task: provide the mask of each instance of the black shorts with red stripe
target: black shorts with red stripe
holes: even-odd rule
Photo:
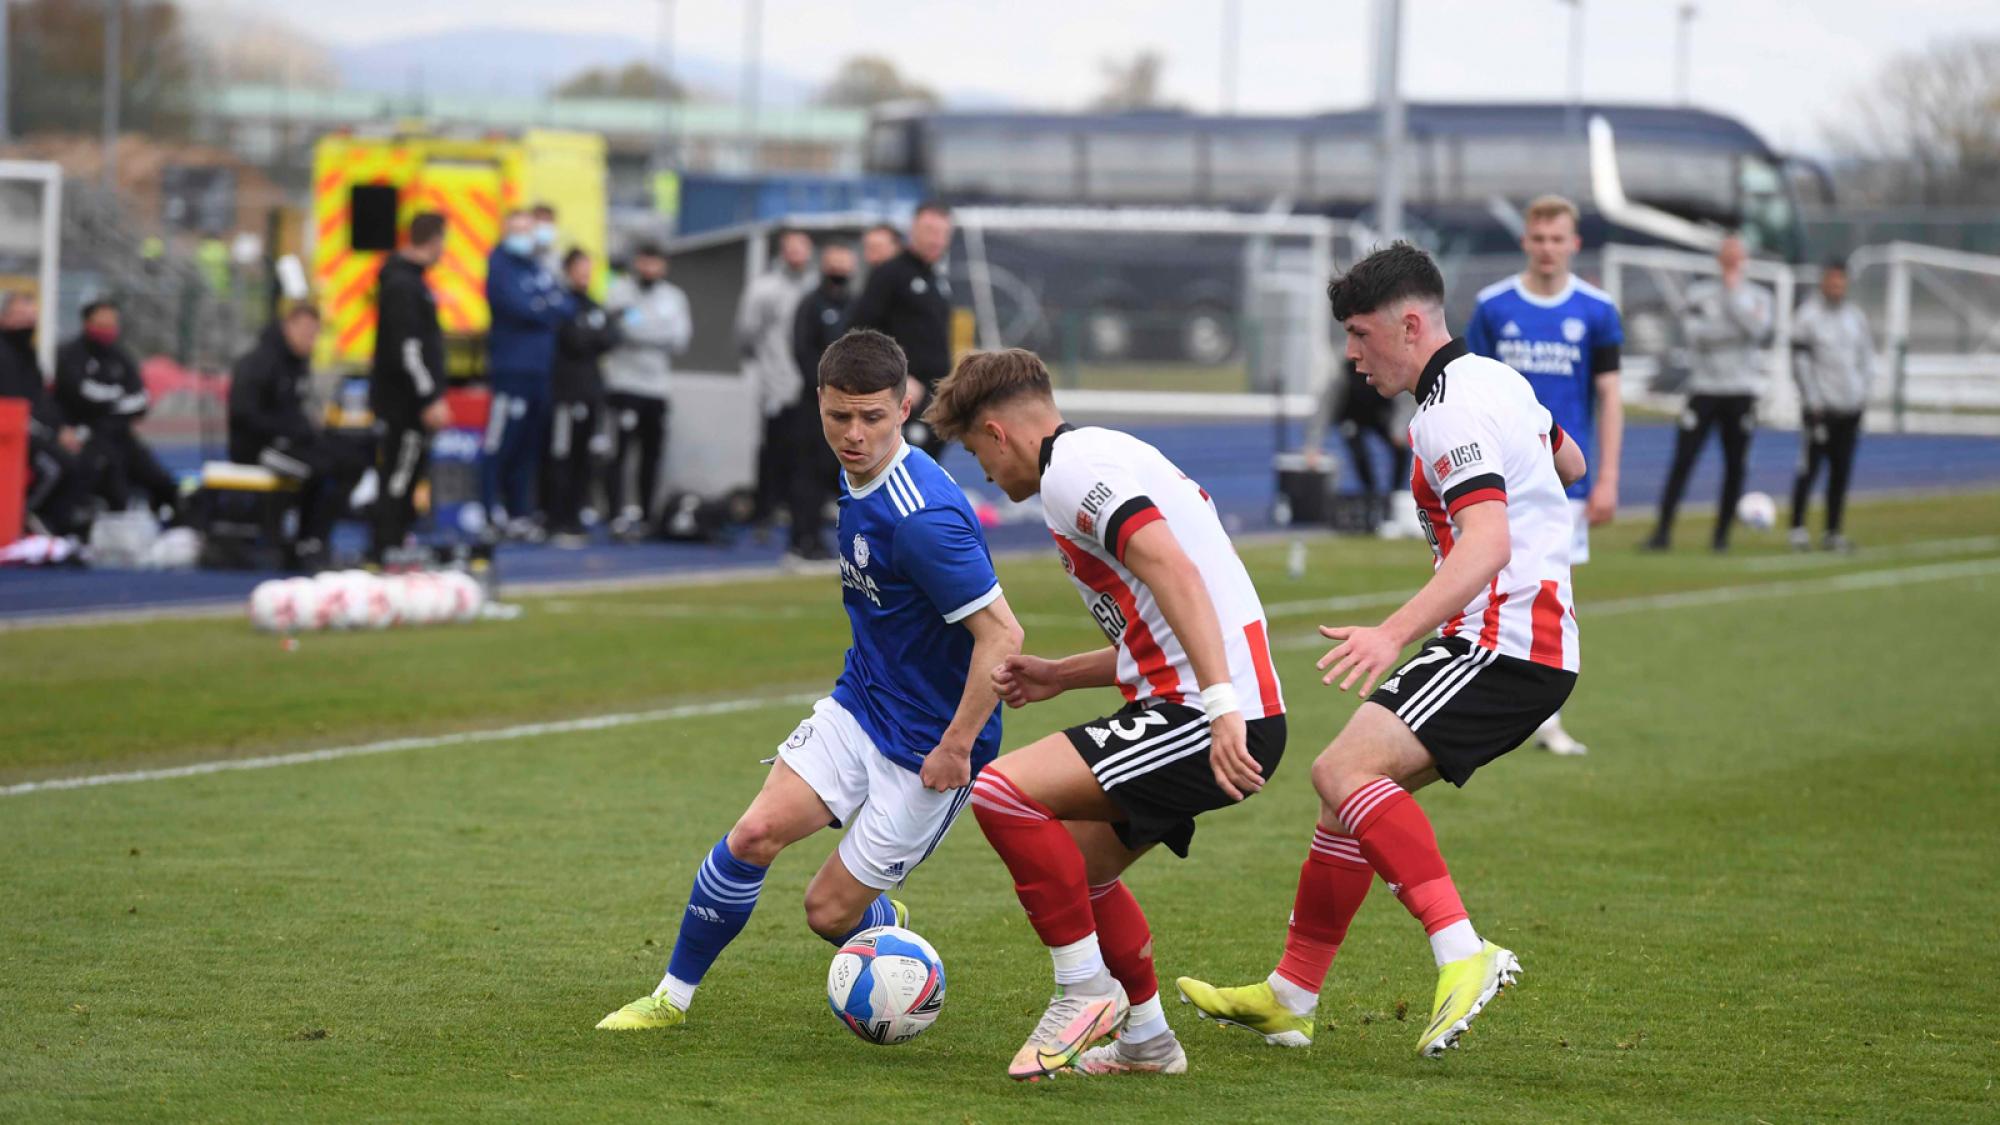
[[[1063,732],[1087,764],[1109,798],[1125,813],[1125,820],[1113,826],[1123,844],[1134,850],[1161,843],[1185,859],[1199,814],[1236,803],[1216,784],[1209,758],[1209,721],[1202,707],[1148,700],[1129,704],[1113,715],[1072,727]],[[1281,761],[1286,741],[1286,718],[1280,713],[1246,721],[1247,748],[1267,782]]]
[[[1431,756],[1441,777],[1461,787],[1477,769],[1518,747],[1559,710],[1576,683],[1576,674],[1556,667],[1504,655],[1459,636],[1434,638],[1371,693],[1368,701],[1390,709],[1413,732]]]

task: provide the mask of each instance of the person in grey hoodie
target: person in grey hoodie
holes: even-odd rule
[[[658,245],[645,242],[634,251],[630,275],[612,282],[605,304],[619,319],[622,343],[605,357],[603,365],[608,406],[616,444],[603,481],[614,535],[623,539],[642,535],[652,519],[669,418],[672,359],[688,350],[693,329],[687,297],[682,290],[666,281],[668,257]],[[635,472],[634,486],[628,493],[625,474]]]
[[[1824,266],[1819,288],[1796,312],[1792,335],[1793,371],[1802,402],[1802,453],[1792,493],[1791,546],[1801,551],[1811,547],[1805,511],[1821,464],[1828,466],[1826,529],[1822,545],[1826,550],[1852,550],[1842,530],[1846,494],[1876,363],[1868,319],[1847,297],[1848,277],[1845,262],[1835,261]]]
[[[1746,248],[1738,236],[1729,235],[1718,250],[1719,278],[1690,284],[1681,311],[1684,334],[1692,353],[1687,402],[1679,420],[1672,460],[1654,532],[1644,545],[1650,551],[1668,550],[1675,514],[1694,464],[1711,430],[1718,431],[1724,458],[1723,480],[1712,544],[1714,551],[1726,551],[1742,490],[1749,446],[1756,424],[1756,405],[1768,378],[1765,350],[1773,330],[1776,303],[1768,290],[1745,279]]]
[[[795,312],[801,300],[819,284],[812,267],[814,244],[805,232],[786,228],[777,234],[778,262],[748,284],[740,301],[736,323],[736,334],[744,370],[756,392],[764,424],[757,467],[756,502],[752,523],[764,523],[781,504],[796,451],[783,421],[786,410],[798,403],[803,384],[793,356],[792,335]]]

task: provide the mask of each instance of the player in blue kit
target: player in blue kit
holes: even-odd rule
[[[1580,248],[1577,206],[1558,195],[1537,197],[1527,208],[1523,247],[1528,260],[1524,272],[1483,289],[1463,338],[1472,353],[1500,360],[1524,376],[1540,402],[1564,431],[1578,442],[1590,470],[1567,488],[1574,514],[1572,564],[1589,561],[1589,529],[1615,517],[1623,423],[1620,373],[1623,332],[1618,310],[1608,295],[1571,274],[1570,263]],[[1537,744],[1559,755],[1582,755],[1587,749],[1563,729],[1559,712],[1546,721],[1534,736]]]
[[[1021,649],[1022,633],[1001,591],[983,534],[963,490],[927,454],[904,443],[900,431],[910,412],[907,359],[892,338],[857,329],[829,346],[818,367],[819,405],[825,436],[842,465],[838,531],[843,599],[853,638],[835,688],[780,747],[762,791],[698,868],[666,975],[654,992],[608,1015],[596,1026],[609,1030],[651,1029],[683,1024],[697,985],[724,948],[745,927],[769,866],[784,848],[831,825],[847,832],[806,889],[807,925],[836,946],[862,928],[907,922],[907,911],[887,897],[936,848],[968,801],[971,780],[997,753],[1002,730],[992,672]]]

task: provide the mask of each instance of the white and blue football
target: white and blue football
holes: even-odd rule
[[[945,999],[945,968],[935,950],[920,935],[892,925],[868,929],[848,939],[835,954],[828,973],[827,996],[832,1012],[860,1038],[878,1045],[896,1045],[912,1039],[934,1023]]]

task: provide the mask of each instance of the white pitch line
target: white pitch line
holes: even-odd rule
[[[1842,592],[2000,574],[2000,557],[1866,571],[1816,578],[1720,587],[1582,603],[1578,609],[1579,620],[1585,624],[1598,618],[1667,609],[1693,608],[1783,597]],[[1277,647],[1288,650],[1330,647],[1330,642],[1318,635],[1287,640]]]
[[[402,738],[348,746],[259,757],[207,761],[182,766],[91,775],[19,783],[0,788],[0,797],[196,776],[235,771],[263,769],[446,746],[515,740],[533,737],[605,730],[629,726],[811,703],[826,693],[813,692],[734,699],[656,709],[432,736]]]
[[[759,696],[478,731],[408,738],[262,757],[208,761],[181,766],[26,782],[0,787],[1,797],[312,763],[394,752],[599,730],[813,702],[824,692],[808,692],[774,696]],[[1768,598],[1838,592],[2000,574],[2000,557],[1859,572],[1820,578],[1735,586],[1618,599],[1584,606],[1584,619],[1660,610],[1723,604]],[[1378,593],[1282,604],[1278,607],[1295,613],[1327,608],[1362,607],[1402,600],[1402,594]],[[1316,648],[1326,644],[1320,637],[1302,637],[1279,644],[1281,650]]]

